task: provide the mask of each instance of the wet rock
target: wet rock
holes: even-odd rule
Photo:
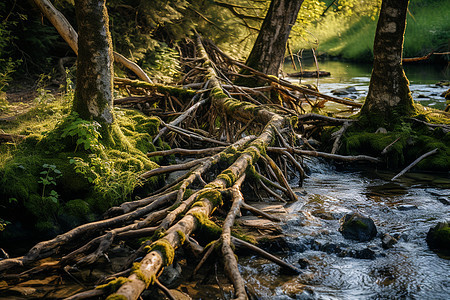
[[[366,249],[357,250],[353,250],[349,253],[351,257],[359,259],[375,259],[376,255],[376,252],[373,250],[369,248],[364,248]]]
[[[438,222],[440,223],[430,229],[427,235],[426,240],[428,245],[432,250],[443,251],[450,253],[450,230],[449,221]]]
[[[398,240],[392,236],[388,234],[384,234],[384,236],[382,238],[382,246],[384,249],[388,249],[393,247],[397,242],[398,244]]]
[[[181,276],[181,274],[182,270],[180,265],[178,264],[173,264],[173,265],[166,267],[165,267],[163,272],[159,278],[159,281],[165,286],[169,288],[174,288],[178,286],[177,282],[178,282]]]
[[[332,90],[331,93],[335,95],[340,95],[338,96],[346,95],[350,94],[355,93],[357,92],[356,88],[352,86],[349,86],[349,87],[337,89]]]
[[[304,269],[310,266],[311,264],[312,263],[308,260],[304,258],[300,258],[298,261],[298,263],[301,269]]]
[[[419,209],[418,208],[416,205],[406,204],[404,205],[400,205],[396,208],[401,211],[407,211]]]
[[[326,220],[334,220],[335,218],[331,212],[328,212],[322,209],[319,209],[312,211],[312,215],[319,218]]]
[[[345,238],[359,241],[363,242],[364,241],[368,241],[374,238],[377,234],[377,230],[373,220],[358,213],[351,213],[345,215],[340,221],[341,225],[339,231]]]
[[[446,205],[450,205],[450,199],[447,197],[439,197],[438,200],[439,201],[443,204]]]

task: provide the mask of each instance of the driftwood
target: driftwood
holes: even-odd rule
[[[326,71],[318,71],[320,72],[314,71],[300,71],[302,72],[291,73],[287,73],[288,77],[297,77],[310,78],[323,77],[327,77],[331,75],[331,73]]]
[[[399,173],[390,180],[393,181],[397,179],[401,176],[403,175],[418,163],[427,157],[434,154],[438,152],[438,148],[436,148],[424,154],[418,158],[405,168]]]
[[[233,237],[235,224],[244,224],[247,231],[250,226],[254,232],[280,232],[281,225],[273,223],[283,221],[276,211],[263,211],[257,208],[258,204],[251,205],[245,204],[243,191],[265,191],[266,200],[275,200],[279,203],[299,200],[287,181],[298,175],[301,181],[306,178],[303,162],[303,156],[313,156],[350,162],[359,161],[378,163],[381,159],[367,156],[345,156],[316,151],[306,150],[308,136],[300,134],[319,128],[318,123],[327,125],[352,124],[351,120],[312,114],[299,114],[303,99],[301,94],[325,97],[302,87],[288,84],[282,80],[254,72],[272,86],[252,88],[234,86],[227,76],[235,76],[237,63],[226,58],[207,42],[198,37],[196,41],[195,58],[185,60],[187,72],[182,81],[188,88],[163,86],[140,81],[116,78],[114,84],[130,91],[130,96],[124,99],[117,99],[117,103],[132,105],[151,103],[155,98],[167,102],[164,111],[171,114],[161,115],[162,127],[171,134],[161,134],[154,138],[169,143],[172,150],[161,150],[148,153],[148,157],[163,157],[163,164],[168,164],[171,155],[190,156],[195,160],[185,160],[173,165],[167,165],[141,173],[141,178],[145,180],[153,176],[159,176],[182,170],[186,173],[142,199],[124,203],[107,211],[101,220],[79,226],[48,241],[38,243],[25,256],[0,260],[0,278],[18,281],[34,276],[40,272],[57,272],[63,270],[68,274],[91,268],[102,257],[108,257],[114,245],[143,237],[148,239],[134,253],[130,254],[116,276],[126,276],[127,280],[109,298],[139,299],[142,292],[152,284],[156,287],[162,270],[173,263],[176,249],[182,246],[200,260],[193,274],[198,272],[207,260],[221,259],[235,291],[234,296],[238,299],[247,299],[247,291],[252,289],[240,275],[234,246],[252,251],[278,264],[283,268],[296,274],[301,273],[299,269],[256,246]],[[107,289],[94,289],[95,283],[83,283],[87,290],[68,299],[83,299],[87,297],[107,297]],[[209,247],[198,244],[195,240],[208,225],[217,229],[217,233]],[[285,102],[278,104],[270,102],[270,93],[281,93]],[[240,217],[240,209],[248,211],[255,216]],[[47,263],[40,259],[52,256],[52,263]],[[298,120],[298,129],[293,129],[292,120]],[[218,214],[227,218],[221,223]],[[186,97],[175,99],[181,92]],[[255,238],[260,239],[263,233]]]

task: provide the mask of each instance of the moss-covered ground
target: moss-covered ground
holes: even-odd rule
[[[407,166],[420,156],[436,148],[439,149],[437,153],[426,158],[419,162],[415,167],[417,170],[449,172],[450,168],[450,133],[438,127],[431,129],[425,124],[406,119],[399,118],[396,122],[392,122],[385,127],[381,126],[370,126],[362,119],[348,129],[343,137],[340,153],[347,155],[356,155],[363,154],[383,158],[385,168],[399,168]],[[450,124],[450,119],[445,114],[439,113],[435,110],[424,108],[419,105],[416,106],[418,113],[415,117],[416,119],[430,123],[443,124]],[[396,141],[385,155],[381,155],[381,152],[394,141]],[[334,128],[322,137],[325,141],[329,135]],[[387,132],[376,130],[381,127],[385,128]]]
[[[116,123],[105,131],[97,123],[80,119],[75,114],[71,114],[71,95],[56,97],[46,93],[40,98],[36,99],[33,108],[13,121],[6,122],[1,126],[6,133],[26,135],[25,139],[19,143],[0,144],[0,219],[13,221],[0,233],[5,237],[18,234],[23,229],[37,230],[52,235],[75,226],[83,222],[91,221],[110,207],[132,199],[136,196],[137,191],[144,192],[157,184],[157,176],[149,182],[142,182],[138,175],[144,171],[158,167],[157,158],[148,159],[145,154],[159,147],[152,144],[152,136],[156,135],[159,129],[159,119],[146,116],[136,111],[115,108],[114,112]]]

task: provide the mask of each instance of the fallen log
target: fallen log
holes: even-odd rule
[[[287,76],[290,77],[296,77],[311,78],[322,77],[326,77],[331,76],[331,73],[326,71],[318,71],[320,72],[314,71],[300,71],[302,72],[288,73]]]
[[[288,122],[287,118],[252,104],[238,101],[227,96],[223,91],[216,76],[215,72],[209,64],[203,64],[208,66],[208,77],[210,90],[209,96],[213,106],[220,111],[224,111],[240,118],[248,119],[257,118],[260,122],[267,124],[261,134],[247,146],[230,166],[219,174],[215,179],[200,190],[196,199],[199,204],[191,207],[181,219],[167,230],[162,238],[153,242],[149,247],[149,251],[140,264],[137,272],[133,273],[128,277],[128,281],[121,286],[115,294],[110,295],[110,297],[124,297],[128,299],[137,299],[142,292],[151,282],[151,278],[157,275],[160,269],[172,263],[174,250],[182,245],[185,240],[184,236],[188,236],[200,226],[220,203],[220,191],[232,186],[245,172],[248,166],[254,163],[261,156],[261,152],[265,149],[276,135],[274,128],[282,128]],[[209,60],[199,38],[197,38],[197,46],[199,52],[206,62]]]

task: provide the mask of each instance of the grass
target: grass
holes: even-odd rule
[[[370,61],[373,57],[373,50],[372,50],[377,21],[365,16],[359,17],[345,18],[333,14],[329,14],[320,22],[310,30],[314,36],[318,38],[319,42],[318,50],[333,56],[337,56],[354,61]],[[450,14],[450,6],[444,1],[425,1],[423,0],[410,2],[405,36],[404,49],[404,57],[418,57],[426,54],[433,50],[440,52],[449,51],[450,22],[447,21]],[[442,57],[434,56],[433,59],[442,59]],[[448,54],[445,59],[448,61]]]

